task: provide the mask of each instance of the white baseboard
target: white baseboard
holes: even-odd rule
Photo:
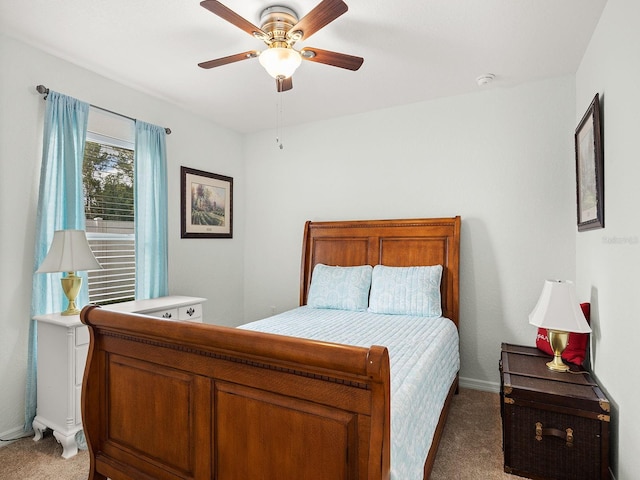
[[[460,377],[459,381],[459,385],[461,388],[465,388],[495,393],[500,393],[500,385],[499,383],[480,380],[470,378]]]
[[[33,436],[33,431],[27,432],[24,431],[23,427],[15,427],[17,428],[0,433],[0,439],[4,440],[0,442],[0,448],[4,447],[10,444],[19,439],[24,437]]]

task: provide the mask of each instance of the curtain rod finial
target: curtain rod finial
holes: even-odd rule
[[[37,85],[36,88],[37,92],[41,94],[47,94],[49,93],[49,89],[46,87],[42,85]]]

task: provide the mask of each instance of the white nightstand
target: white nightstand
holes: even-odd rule
[[[37,414],[33,422],[36,441],[42,438],[43,432],[47,427],[53,429],[53,434],[63,447],[62,457],[69,458],[77,453],[76,433],[82,429],[80,401],[82,382],[89,341],[88,328],[80,322],[79,315],[63,316],[59,314],[49,314],[34,317],[38,322],[37,395]]]
[[[37,363],[37,414],[33,422],[34,441],[40,440],[44,431],[48,428],[53,429],[53,434],[63,447],[62,457],[66,459],[76,455],[78,447],[75,437],[78,431],[82,430],[81,399],[82,382],[89,344],[88,327],[81,323],[79,315],[65,316],[58,313],[33,317],[38,322]],[[164,318],[168,320],[184,320],[196,322],[203,322],[202,304],[206,299],[197,297],[177,296],[170,296],[153,299],[127,302],[103,307],[113,310],[138,313]]]

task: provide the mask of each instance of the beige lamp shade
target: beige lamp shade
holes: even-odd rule
[[[54,232],[54,236],[48,253],[36,273],[67,272],[67,276],[61,278],[62,289],[69,302],[68,308],[60,315],[77,315],[80,311],[75,302],[82,284],[82,278],[76,275],[76,271],[98,270],[102,268],[91,250],[84,230],[60,230]]]
[[[90,248],[84,230],[59,230],[54,232],[53,240],[48,253],[36,273],[70,272],[94,270],[102,269]]]
[[[591,328],[587,322],[577,299],[574,284],[570,281],[550,280],[546,280],[540,297],[535,307],[529,316],[529,323],[533,325],[550,330],[567,332],[586,333],[591,332]]]

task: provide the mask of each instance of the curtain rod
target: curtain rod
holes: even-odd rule
[[[101,110],[105,112],[120,116],[121,117],[129,119],[136,122],[136,119],[116,112],[97,106],[90,104],[91,107]],[[45,100],[48,93],[49,93],[49,89],[42,85],[36,85],[36,89],[40,94],[45,95]],[[171,128],[165,127],[164,129],[167,135],[171,134]]]

